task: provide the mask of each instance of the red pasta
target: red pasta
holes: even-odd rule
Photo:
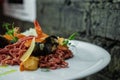
[[[5,48],[1,49],[0,50],[0,62],[3,66],[3,64],[15,65],[19,65],[21,61],[20,62],[20,57],[25,53],[28,48],[24,45],[25,41],[31,39],[31,37],[27,37],[27,38],[20,39],[19,41],[13,44],[7,45]]]
[[[69,47],[62,46],[58,46],[56,50],[51,54],[44,56],[39,56],[39,67],[42,68],[47,68],[51,69],[55,70],[54,69],[62,68],[66,68],[68,67],[68,63],[64,60],[72,57],[73,57],[73,56],[72,52],[67,48]],[[28,47],[26,47],[24,43],[28,40],[34,38],[32,37],[26,37],[19,40],[19,41],[13,44],[7,45],[5,48],[1,49],[0,50],[0,64],[4,65],[2,64],[16,65],[20,65],[21,61],[20,60],[21,56],[27,51]]]
[[[64,61],[66,60],[64,59],[67,59],[73,57],[73,54],[72,53],[68,48],[64,47],[58,47],[56,51],[55,50],[53,54],[50,54],[46,56],[40,56],[40,58],[39,67],[44,68],[56,69],[59,68],[64,68],[68,67],[68,63]]]

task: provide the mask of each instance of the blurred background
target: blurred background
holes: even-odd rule
[[[0,34],[4,34],[5,30],[2,28],[2,24],[5,22],[14,23],[16,26],[21,27],[21,31],[24,31],[30,28],[34,27],[33,22],[35,19],[39,21],[44,32],[51,35],[53,34],[65,37],[67,37],[73,33],[74,32],[78,32],[79,34],[80,35],[75,38],[78,40],[89,42],[97,45],[102,47],[108,51],[111,55],[112,60],[108,66],[99,72],[95,74],[89,76],[83,79],[84,80],[120,80],[120,0],[32,0],[18,0],[18,2],[14,2],[17,0],[8,0],[9,2],[9,6],[5,8],[3,3],[6,0],[0,0]],[[20,12],[16,13],[14,12],[9,15],[9,10],[7,14],[6,14],[5,10],[7,10],[6,8],[13,8],[17,10],[19,9],[19,10],[27,8],[28,7],[22,6],[24,7],[20,6],[17,5],[21,5],[25,4],[24,1],[28,1],[26,2],[28,4],[26,5],[31,9],[26,10],[26,12],[23,11],[24,14],[20,15],[15,15],[19,13]],[[33,13],[31,14],[29,16],[29,13]],[[30,3],[28,3],[27,2],[28,2],[32,2]],[[13,7],[12,5],[12,4],[14,5]],[[16,5],[17,7],[14,7]],[[21,15],[22,17],[22,18],[20,17]],[[29,17],[31,16],[32,18]]]

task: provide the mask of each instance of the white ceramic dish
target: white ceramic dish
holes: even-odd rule
[[[28,71],[20,72],[19,70],[19,66],[11,66],[4,68],[0,68],[0,80],[71,80],[80,79],[95,73],[99,71],[105,67],[106,66],[107,66],[110,61],[110,56],[108,52],[102,48],[92,44],[80,41],[74,40],[70,42],[72,43],[71,44],[70,48],[74,54],[74,57],[66,61],[69,63],[69,68],[66,68],[54,70],[50,70],[49,72],[44,72],[40,70],[42,69],[39,69],[35,71]],[[6,73],[4,72],[9,71],[13,69],[17,71],[10,73]]]

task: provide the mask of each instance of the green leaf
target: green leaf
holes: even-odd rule
[[[79,33],[76,32],[71,35],[70,36],[68,39],[68,40],[72,40],[76,38],[74,37]]]
[[[13,35],[14,33],[14,24],[12,24],[12,29],[8,28],[10,27],[10,24],[9,23],[5,23],[1,26],[5,27],[6,31],[7,30],[6,34]]]
[[[66,39],[63,41],[63,45],[67,45],[69,41],[70,40]]]
[[[12,25],[12,29],[14,29],[14,22]]]
[[[7,28],[11,25],[9,23],[5,23],[1,26],[4,27],[5,27],[8,32],[9,30],[9,28]]]
[[[40,70],[43,72],[49,72],[51,70],[49,68],[45,68]]]
[[[17,37],[13,37],[13,38],[14,39],[9,42],[14,43],[18,41],[18,38]]]
[[[63,43],[63,45],[70,45],[72,43],[69,43],[69,40],[71,40],[75,39],[75,36],[79,33],[76,32],[72,34],[72,36],[71,34],[69,38],[64,40]]]
[[[8,23],[5,23],[1,26],[5,27],[6,31],[7,30],[6,34],[7,34],[13,38],[14,39],[10,41],[13,43],[17,42],[18,38],[14,36],[14,22],[12,25]],[[12,28],[9,28],[10,27]]]

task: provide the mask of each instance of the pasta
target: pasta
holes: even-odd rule
[[[17,42],[13,44],[7,45],[5,48],[1,49],[0,50],[0,63],[4,65],[4,64],[15,65],[19,65],[21,61],[20,62],[20,57],[25,53],[28,48],[24,45],[25,41],[30,39],[33,37],[27,37],[29,38],[25,38],[21,39]]]
[[[52,54],[45,56],[41,56],[39,57],[40,61],[39,66],[42,68],[48,68],[52,69],[63,68],[68,67],[68,64],[69,63],[65,62],[65,58],[66,59],[73,57],[73,55],[71,51],[66,48],[67,49],[63,49],[62,47],[59,47],[59,49],[58,47],[56,51],[54,51],[54,54]]]
[[[35,24],[35,28],[37,35],[38,36],[30,36],[30,35],[28,36],[19,34],[20,33],[14,33],[17,35],[12,35],[18,38],[18,41],[14,43],[6,45],[4,48],[0,48],[0,64],[3,65],[7,65],[5,64],[12,65],[20,65],[20,69],[21,71],[26,70],[36,70],[38,68],[48,68],[53,70],[56,69],[61,68],[65,68],[70,67],[67,65],[69,65],[65,60],[70,58],[74,56],[73,55],[70,49],[67,47],[68,46],[63,44],[64,38],[60,38],[55,36],[48,36],[47,34],[43,33],[38,23],[38,22],[35,21],[34,24]],[[28,55],[26,54],[30,52],[28,51],[30,47],[34,50],[32,52],[29,57],[24,60],[23,61],[24,57],[21,61],[21,56],[22,58],[24,54]],[[34,41],[35,47],[34,47],[30,45],[33,38],[34,38]],[[12,39],[14,38],[10,38],[10,40]],[[9,37],[9,35],[6,36]],[[17,36],[19,35],[19,37]],[[8,39],[7,37],[6,39]],[[68,40],[67,41],[68,43]]]

